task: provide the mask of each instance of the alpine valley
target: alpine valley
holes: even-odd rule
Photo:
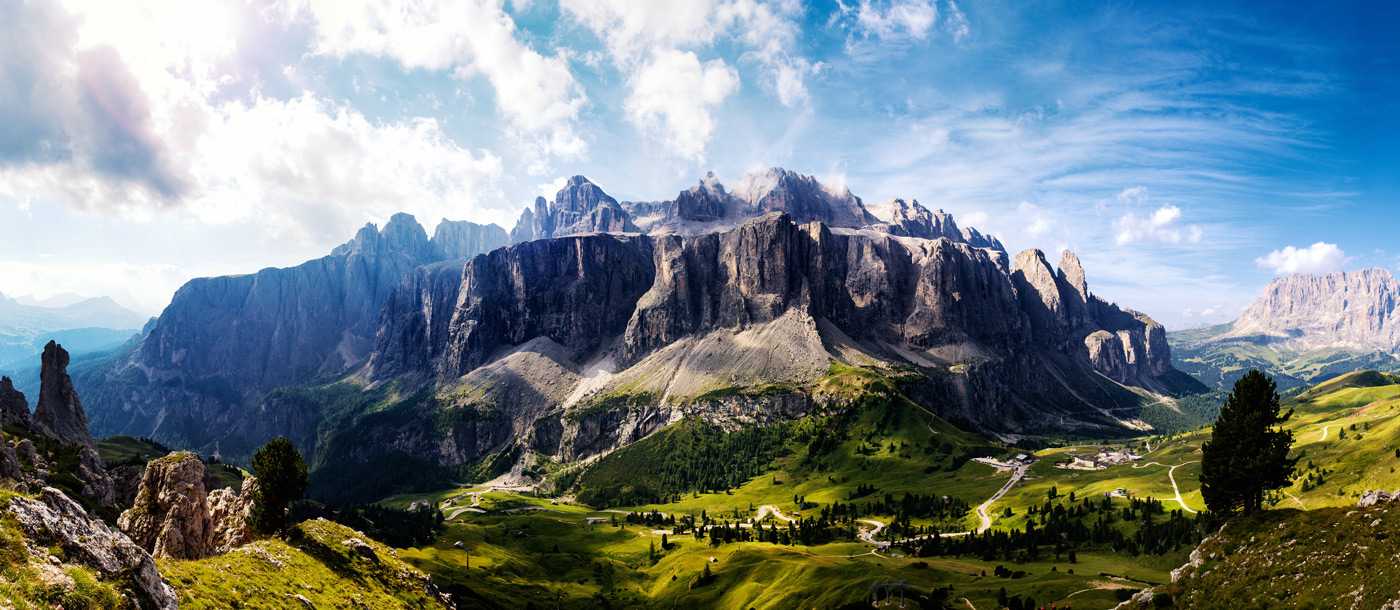
[[[1280,590],[1251,558],[1268,556],[1302,567],[1317,556],[1289,549],[1309,532],[1393,527],[1389,489],[1400,487],[1400,379],[1392,375],[1396,281],[1382,269],[1276,280],[1242,318],[1228,325],[1169,333],[1149,316],[1093,295],[1076,254],[1008,253],[999,241],[910,199],[873,204],[805,175],[773,168],[724,187],[712,174],[668,200],[621,203],[581,175],[525,210],[513,230],[443,219],[431,236],[406,213],[365,228],[325,257],[293,267],[188,281],[165,310],[121,346],[74,357],[55,341],[44,346],[38,372],[0,380],[6,442],[0,453],[3,595],[15,608],[857,608],[897,602],[922,608],[1223,607],[1213,590],[1229,590],[1282,607],[1321,607],[1342,593],[1366,607],[1394,603],[1395,563],[1339,552],[1325,561],[1369,566],[1360,579],[1327,577]],[[1259,515],[1222,524],[1202,496],[1202,450],[1228,391],[1252,367],[1280,381],[1298,470]],[[267,453],[280,439],[309,466],[308,499],[290,503],[283,531],[262,530]],[[1308,537],[1304,549],[1336,546]]]

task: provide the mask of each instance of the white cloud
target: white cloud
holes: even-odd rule
[[[956,220],[960,226],[978,228],[986,223],[989,219],[988,213],[982,211],[976,211],[962,215]]]
[[[497,204],[503,199],[498,186],[503,171],[501,159],[487,152],[475,154],[452,143],[434,119],[416,118],[381,124],[372,123],[355,109],[327,103],[307,95],[285,102],[260,97],[251,106],[235,102],[219,108],[200,144],[199,163],[192,169],[201,182],[203,194],[192,202],[191,211],[202,221],[213,223],[253,221],[264,224],[270,239],[304,243],[332,243],[343,239],[368,218],[383,220],[400,211],[411,213],[429,227],[440,218],[508,221],[503,212],[487,212],[485,204]]]
[[[1277,250],[1255,260],[1257,266],[1271,270],[1277,274],[1287,275],[1296,273],[1315,274],[1324,274],[1338,270],[1345,261],[1345,253],[1335,244],[1330,244],[1320,241],[1306,248],[1300,249],[1290,246]]]
[[[1023,230],[1027,235],[1034,237],[1042,236],[1054,229],[1056,225],[1055,220],[1039,206],[1023,201],[1018,205],[1018,213],[1031,221]]]
[[[702,63],[694,53],[670,50],[657,53],[656,58],[634,74],[629,81],[632,91],[624,105],[628,119],[644,132],[658,134],[676,156],[702,162],[705,157],[704,150],[715,126],[710,110],[739,88],[738,74],[720,59]]]
[[[1128,203],[1141,203],[1147,200],[1147,187],[1139,185],[1125,189],[1117,195],[1118,201]]]
[[[627,75],[633,101],[644,96],[651,103],[666,102],[653,92],[641,93],[635,88],[656,78],[654,74],[644,80],[639,74],[660,64],[675,63],[677,54],[709,48],[721,34],[733,34],[741,44],[742,53],[736,62],[756,64],[764,77],[760,81],[765,90],[771,91],[784,106],[793,107],[808,101],[807,79],[821,72],[823,64],[806,59],[798,53],[798,40],[802,32],[798,19],[806,8],[797,0],[706,0],[663,2],[652,0],[561,0],[562,9],[595,33],[606,46],[615,66]],[[702,118],[695,111],[697,105],[677,96],[666,96],[678,106],[669,109],[651,108],[654,113],[675,116],[693,116],[709,126],[700,141],[686,140],[687,146],[698,143],[702,150],[698,155],[692,148],[671,151],[685,159],[701,159],[714,123],[707,111]],[[737,84],[739,74],[730,67],[728,72]],[[634,114],[628,117],[638,124]],[[656,131],[647,126],[643,131]]]
[[[970,34],[970,26],[965,14],[961,11],[956,3],[952,0],[948,0],[948,14],[945,20],[944,26],[946,31],[953,37],[955,43],[960,43],[966,36]]]
[[[289,0],[285,10],[290,18],[308,14],[316,24],[316,52],[336,57],[360,54],[393,58],[407,68],[440,71],[452,69],[459,78],[482,74],[494,87],[498,112],[505,117],[528,152],[579,160],[586,154],[587,145],[576,132],[574,124],[587,98],[570,70],[564,53],[546,57],[516,38],[516,24],[503,10],[502,0],[426,0],[405,4],[379,0]],[[549,167],[543,159],[532,159],[531,171],[539,174]]]
[[[1137,243],[1152,242],[1167,244],[1199,243],[1203,236],[1203,230],[1197,225],[1182,226],[1182,212],[1179,207],[1165,203],[1145,218],[1138,217],[1135,212],[1129,212],[1114,222],[1115,242],[1119,246]],[[1148,198],[1146,187],[1139,186],[1123,190],[1118,196],[1119,201],[1146,202]]]
[[[855,6],[848,6],[839,1],[839,14],[848,18],[855,33],[865,37],[890,38],[906,37],[921,40],[925,39],[937,21],[938,13],[934,0],[890,0],[886,3],[869,0],[860,0]],[[966,21],[964,17],[961,22],[966,26]],[[962,16],[960,10],[957,15]],[[954,4],[953,11],[957,10]]]

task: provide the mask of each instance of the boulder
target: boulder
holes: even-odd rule
[[[100,520],[90,518],[82,507],[55,488],[44,488],[37,500],[24,497],[13,497],[1,511],[11,513],[28,540],[41,541],[30,545],[31,553],[44,552],[52,545],[61,546],[68,561],[90,567],[103,580],[118,581],[128,590],[142,610],[176,610],[178,606],[174,589],[163,579],[152,556],[121,532],[111,528]]]
[[[1380,503],[1393,501],[1400,497],[1400,489],[1393,493],[1380,490],[1367,490],[1361,497],[1357,503],[1357,507],[1362,508],[1372,507]]]

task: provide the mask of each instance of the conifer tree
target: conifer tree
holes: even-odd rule
[[[1256,370],[1252,370],[1236,382],[1214,426],[1212,439],[1202,446],[1202,496],[1211,511],[1223,516],[1249,515],[1261,509],[1266,492],[1291,485],[1297,459],[1288,456],[1292,441],[1292,433],[1279,427],[1292,416],[1292,410],[1280,415],[1280,400],[1275,383],[1269,376]]]

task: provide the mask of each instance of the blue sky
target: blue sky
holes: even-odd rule
[[[907,196],[1002,238],[1010,249],[1074,250],[1083,259],[1092,291],[1179,328],[1231,320],[1278,274],[1400,265],[1400,175],[1397,43],[1400,10],[1388,3],[871,1],[839,3],[733,0],[672,3],[631,0],[396,2],[321,0],[0,1],[0,293],[105,295],[154,313],[187,278],[290,265],[324,254],[360,226],[407,210],[430,228],[442,217],[512,225],[521,208],[571,174],[584,174],[621,200],[669,198],[711,170],[729,184],[748,171],[776,165],[844,183],[869,203]]]

